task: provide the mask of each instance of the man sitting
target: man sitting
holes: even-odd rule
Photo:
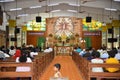
[[[109,54],[110,58],[108,58],[105,62],[109,64],[114,64],[112,63],[116,64],[119,64],[119,62],[115,57],[114,59],[115,56],[114,51],[110,51]],[[119,68],[107,68],[105,69],[109,72],[115,72],[119,70]]]

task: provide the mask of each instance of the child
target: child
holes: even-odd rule
[[[60,78],[61,77],[60,68],[61,70],[61,65],[58,63],[54,65],[54,70],[55,72],[54,77],[56,78]]]

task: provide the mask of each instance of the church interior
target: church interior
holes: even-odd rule
[[[0,0],[0,80],[120,80],[120,0]]]

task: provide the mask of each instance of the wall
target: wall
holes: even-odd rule
[[[37,46],[37,39],[40,37],[45,37],[46,33],[45,32],[37,31],[27,31],[27,45],[32,45]]]

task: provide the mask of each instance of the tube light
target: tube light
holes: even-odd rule
[[[53,12],[58,12],[62,10],[52,10],[54,11],[50,11]]]
[[[10,9],[10,11],[22,10],[22,8],[16,8],[14,9]]]
[[[32,9],[33,8],[41,8],[41,6],[31,6],[30,8]]]
[[[71,6],[81,6],[78,4],[68,4]]]
[[[69,12],[73,12],[77,13],[77,11],[75,10],[66,10]]]
[[[120,2],[120,0],[113,0],[116,1]]]
[[[0,2],[11,2],[16,0],[0,0]]]
[[[18,15],[18,17],[27,16],[29,15],[27,14],[22,14]]]
[[[105,8],[105,10],[116,11],[117,11],[117,9],[109,8]]]

